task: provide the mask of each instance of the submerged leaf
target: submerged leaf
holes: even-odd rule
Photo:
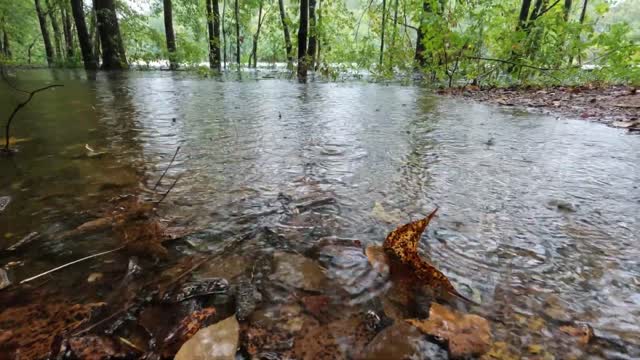
[[[491,341],[492,337],[489,322],[484,318],[477,315],[469,314],[460,314],[445,306],[436,303],[432,303],[430,309],[428,319],[408,319],[407,322],[426,334],[444,340],[448,345],[449,351],[451,358],[460,358],[472,356],[479,356],[488,351],[491,346]]]
[[[231,360],[235,359],[239,336],[239,325],[234,315],[228,318],[215,324],[200,330],[180,348],[175,357],[176,360]]]

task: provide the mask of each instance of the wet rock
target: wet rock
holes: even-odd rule
[[[423,359],[427,360],[448,359],[447,352],[437,345],[426,340],[424,336],[415,327],[403,322],[399,322],[382,330],[367,346],[362,355],[357,359],[364,360],[410,359]]]
[[[0,212],[4,211],[11,201],[11,197],[9,196],[0,196]]]
[[[375,201],[373,208],[371,212],[371,216],[377,220],[393,225],[397,225],[402,223],[402,213],[397,209],[390,211],[385,210],[381,203]]]
[[[244,321],[255,310],[257,306],[262,300],[262,296],[254,284],[248,279],[244,279],[237,284],[235,289],[236,301],[236,316],[239,321]]]
[[[361,354],[366,346],[374,337],[376,333],[369,328],[364,314],[340,320],[321,326],[310,329],[303,337],[296,339],[294,350],[296,358],[302,360],[329,359],[343,359],[356,357]]]
[[[208,262],[199,269],[195,275],[196,277],[209,278],[225,278],[231,280],[244,273],[251,261],[247,257],[236,255],[231,255],[219,259],[219,260]]]
[[[559,328],[560,331],[568,335],[577,339],[579,344],[586,345],[591,342],[594,336],[594,332],[592,327],[587,324],[580,324],[578,325],[566,325]]]
[[[89,283],[94,283],[99,281],[102,280],[102,279],[104,275],[101,273],[92,273],[88,276],[87,281]]]
[[[200,330],[190,339],[182,345],[175,357],[176,360],[234,360],[235,358],[239,337],[239,325],[234,315],[224,320]]]
[[[568,202],[561,200],[552,200],[547,203],[547,207],[551,209],[555,209],[562,212],[575,212],[576,210],[576,206]]]
[[[327,284],[327,278],[322,268],[314,261],[301,255],[283,252],[278,252],[274,254],[274,271],[269,278],[273,281],[281,282],[288,286],[309,291],[314,291],[319,292],[326,288]]]
[[[561,299],[557,296],[552,294],[547,297],[544,302],[544,308],[543,313],[552,319],[563,322],[569,322],[572,320],[572,316],[570,314],[567,310],[567,304]]]
[[[6,270],[1,268],[0,269],[0,290],[1,290],[10,286],[12,283],[9,278]]]
[[[163,301],[172,303],[181,302],[193,298],[214,295],[219,295],[228,294],[229,290],[229,284],[227,280],[223,278],[211,278],[209,279],[204,279],[197,281],[193,281],[184,283],[175,290],[166,294],[163,299]]]

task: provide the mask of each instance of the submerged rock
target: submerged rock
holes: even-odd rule
[[[9,278],[6,270],[0,268],[0,290],[1,290],[11,285],[12,283]]]
[[[436,344],[427,341],[423,335],[414,327],[402,322],[399,322],[382,330],[367,346],[359,359],[364,360],[410,359],[423,359],[427,360],[446,359],[448,358],[446,351]]]
[[[11,197],[9,196],[0,196],[0,212],[4,211],[10,202],[11,201]]]
[[[229,291],[229,284],[227,280],[223,278],[211,278],[209,279],[205,279],[198,281],[187,282],[183,284],[175,290],[165,295],[162,301],[169,302],[181,302],[185,300],[197,297],[212,295],[216,295],[227,294]]]
[[[274,255],[274,261],[275,267],[274,271],[270,276],[271,281],[278,281],[292,287],[309,291],[313,291],[320,292],[326,288],[328,280],[322,268],[317,263],[310,259],[298,254],[282,252],[276,252]]]
[[[238,320],[243,321],[254,311],[262,299],[262,295],[251,281],[247,279],[244,279],[238,283],[235,288],[236,302],[236,315]]]
[[[226,319],[215,324],[200,330],[190,339],[182,345],[175,357],[176,360],[234,360],[235,358],[239,337],[239,324],[234,315]]]

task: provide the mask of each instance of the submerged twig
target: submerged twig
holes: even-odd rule
[[[94,258],[101,256],[121,250],[125,248],[125,246],[120,246],[120,247],[110,250],[95,254],[79,259],[73,261],[60,266],[49,270],[29,278],[22,280],[19,284],[23,284],[39,278],[67,267],[72,265],[78,263]]]
[[[153,188],[154,192],[156,189],[160,184],[162,180],[172,165],[181,147],[179,146],[178,146],[169,164],[158,180]]]
[[[10,128],[12,121],[17,113],[32,100],[33,96],[39,92],[52,88],[57,87],[62,87],[63,85],[58,84],[55,84],[40,88],[33,91],[29,92],[29,97],[23,102],[18,104],[11,114],[7,122],[5,130],[5,137],[6,135],[4,151],[8,153],[10,152],[10,139],[9,141],[10,133]]]
[[[180,179],[182,175],[178,175],[178,176],[173,183],[169,188],[163,195],[160,200],[157,201],[156,204],[160,204],[167,196],[169,193],[175,186]]]

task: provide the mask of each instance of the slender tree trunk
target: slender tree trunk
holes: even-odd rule
[[[11,59],[12,55],[10,44],[9,37],[7,30],[3,26],[3,44],[2,51],[4,55],[7,59]]]
[[[222,25],[221,23],[222,28],[223,42],[223,66],[226,71],[227,55],[227,35],[226,37],[227,31],[225,26],[225,22],[226,8],[227,0],[223,0]]]
[[[380,48],[379,63],[381,67],[383,63],[384,47],[385,32],[386,18],[386,0],[382,0],[382,15],[381,36]]]
[[[219,17],[218,0],[206,0],[207,20],[209,40],[209,61],[211,69],[221,70],[220,57],[220,50],[219,46],[220,42]]]
[[[172,4],[171,0],[163,0],[163,9],[165,32],[166,42],[171,70],[174,70],[178,68],[178,64],[176,56],[176,46],[175,33],[173,27]]]
[[[587,8],[588,0],[584,0],[582,9],[581,14],[579,20],[580,24],[583,24],[586,16],[586,10]]]
[[[92,49],[91,39],[87,30],[82,0],[71,0],[72,13],[75,21],[78,40],[80,44],[81,52],[85,69],[90,70],[97,70],[97,62]]]
[[[93,46],[92,53],[96,64],[99,64],[99,60],[101,56],[101,46],[100,35],[97,26],[97,18],[95,8],[93,8],[91,12],[91,37],[93,40]]]
[[[68,8],[69,3],[65,3],[65,4],[61,9],[63,24],[64,35],[66,55],[67,59],[73,59],[74,55],[74,47],[73,34],[71,22],[71,16],[69,14],[69,6]]]
[[[425,67],[427,63],[426,48],[424,44],[424,40],[425,36],[424,31],[424,19],[431,11],[431,6],[429,2],[431,0],[423,0],[422,7],[422,14],[421,18],[420,23],[417,30],[416,49],[414,58],[416,62],[419,67]]]
[[[308,21],[308,15],[309,5],[308,0],[300,0],[300,17],[298,35],[298,66],[297,73],[299,82],[304,83],[307,81],[307,62],[306,57],[307,53],[306,48],[307,43]]]
[[[283,28],[285,43],[286,54],[288,66],[290,68],[292,68],[293,60],[293,51],[292,44],[288,24],[288,20],[284,6],[284,0],[278,0],[280,15],[281,20]]]
[[[0,54],[4,55],[5,53],[5,49],[3,43],[3,37],[0,37]],[[0,23],[2,22],[1,20],[3,19],[0,19]]]
[[[526,26],[529,16],[529,11],[531,3],[531,0],[522,0],[522,3],[519,15],[519,19],[516,31],[518,31],[522,29]]]
[[[96,13],[97,23],[97,29],[100,36],[102,51],[102,69],[125,69],[128,67],[123,44],[117,19],[114,0],[94,0],[94,5]]]
[[[54,62],[54,56],[53,49],[49,35],[45,13],[43,11],[39,0],[35,0],[35,6],[44,43],[47,62],[49,66],[53,66]]]
[[[315,69],[315,64],[317,44],[317,38],[316,15],[316,0],[309,0],[309,38],[307,51],[308,57],[308,62],[309,66],[312,70]]]
[[[324,39],[319,35],[323,35],[318,31],[316,35],[317,39],[317,48],[315,60],[315,65],[314,70],[318,70],[321,60],[320,56],[321,52],[322,39]],[[317,24],[316,29],[322,29],[322,10],[321,8],[322,4],[322,0],[318,0],[317,15]]]
[[[257,68],[257,60],[258,44],[260,32],[263,20],[264,20],[262,15],[263,7],[263,1],[261,0],[259,4],[258,23],[256,32],[253,39],[253,44],[252,53],[249,60],[250,62],[250,67],[251,65],[251,61],[253,58],[253,68]]]
[[[572,0],[565,0],[564,3],[563,14],[564,20],[566,23],[569,19],[569,17],[572,5]]]
[[[393,67],[393,51],[395,48],[395,43],[397,35],[398,15],[398,0],[395,0],[394,9],[394,14],[393,23],[394,23],[391,43],[391,47],[392,51],[390,55],[390,59],[389,62],[391,67]]]
[[[45,0],[46,5],[48,14],[50,19],[53,31],[55,48],[55,58],[61,63],[64,59],[62,48],[61,34],[60,29],[56,15],[57,9],[51,6],[49,0]]]
[[[240,47],[241,43],[240,34],[239,13],[239,0],[235,0],[235,18],[236,40],[236,64],[237,62],[239,69],[241,65],[240,59],[241,61],[241,56]]]
[[[32,56],[32,50],[37,40],[35,38],[29,46],[28,46],[27,50],[28,60],[28,64],[31,64]]]

